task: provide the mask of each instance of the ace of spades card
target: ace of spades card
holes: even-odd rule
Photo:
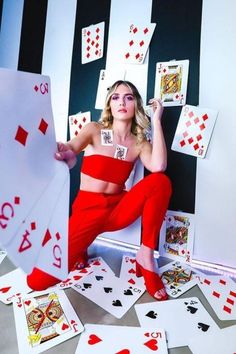
[[[79,132],[84,126],[90,122],[91,122],[91,112],[89,111],[87,112],[82,112],[72,115],[69,116],[69,123],[70,139],[72,139],[77,136]]]
[[[40,353],[52,347],[77,335],[83,331],[83,326],[70,303],[65,293],[54,288],[50,288],[50,291],[34,292],[33,294],[25,296],[21,296],[13,302],[14,317],[15,317],[19,354],[25,354]]]
[[[173,261],[175,262],[171,262],[164,266],[159,268],[158,272],[165,286],[166,291],[171,297],[176,298],[184,293],[194,286],[198,284],[198,276],[203,274],[196,270],[185,264],[178,261]]]
[[[124,50],[124,62],[127,64],[141,64],[143,63],[150,43],[153,33],[155,29],[156,25],[155,23],[141,24],[134,23],[129,26],[128,41]]]
[[[167,212],[160,231],[159,246],[159,251],[160,255],[169,258],[173,259],[178,260],[182,262],[190,263],[192,258],[194,237],[194,214],[172,211],[168,210]]]
[[[155,97],[161,99],[162,103],[164,107],[171,106],[183,106],[186,101],[187,87],[189,64],[189,60],[175,60],[177,61],[163,62],[156,63],[155,93]]]
[[[175,151],[181,152],[187,154],[197,157],[204,158],[206,154],[213,130],[217,116],[218,112],[216,110],[188,105],[185,105],[182,109],[181,113],[172,144],[171,149]]]
[[[83,28],[82,29],[82,49],[81,60],[82,64],[83,64],[102,58],[103,54],[104,32],[105,22],[100,22],[100,23]]]

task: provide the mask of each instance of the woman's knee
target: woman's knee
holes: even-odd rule
[[[153,185],[153,187],[159,189],[157,190],[163,189],[161,190],[165,191],[170,197],[172,193],[172,184],[170,179],[167,175],[162,172],[154,172],[147,176],[147,177]]]

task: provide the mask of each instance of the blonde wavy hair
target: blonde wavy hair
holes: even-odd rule
[[[103,126],[105,128],[111,129],[113,125],[113,118],[110,105],[111,98],[118,86],[122,84],[127,86],[131,91],[134,97],[135,107],[135,114],[132,122],[131,131],[137,138],[137,143],[142,143],[146,138],[146,134],[150,127],[150,120],[144,110],[143,105],[142,99],[136,87],[132,83],[128,81],[118,80],[110,87],[105,100],[105,106],[101,114],[99,121]]]

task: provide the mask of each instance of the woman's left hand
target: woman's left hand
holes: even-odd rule
[[[160,99],[153,98],[149,100],[149,105],[152,107],[154,114],[153,118],[158,120],[162,120],[161,119],[163,112],[164,108]]]

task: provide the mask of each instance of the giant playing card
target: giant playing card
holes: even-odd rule
[[[185,105],[182,109],[178,124],[172,145],[172,150],[180,152],[198,157],[204,158],[205,157],[210,140],[218,112],[215,110],[207,108],[198,107],[190,105]]]

